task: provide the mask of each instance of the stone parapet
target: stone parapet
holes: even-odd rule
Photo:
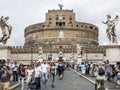
[[[49,46],[51,45],[45,46],[46,45],[42,46],[43,52],[46,53],[59,53],[60,51],[64,53],[77,53],[77,50],[76,46],[66,45],[58,45],[60,46],[56,45],[53,45]],[[32,46],[34,47],[28,46],[15,46],[11,47],[12,49],[11,48],[11,53],[17,53],[15,54],[20,53],[38,53],[38,46]],[[88,47],[82,47],[82,51],[85,53],[104,53],[105,47],[103,46],[90,46]]]

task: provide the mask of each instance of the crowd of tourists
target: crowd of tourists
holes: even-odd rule
[[[12,62],[8,59],[9,60],[0,60],[0,90],[9,90],[10,82],[11,80],[13,84],[20,83],[22,85],[21,90],[24,90],[24,83],[26,83],[28,88],[28,89],[35,88],[35,90],[39,90],[42,87],[46,87],[46,83],[49,81],[52,88],[54,88],[55,84],[55,80],[56,76],[61,80],[63,79],[64,75],[64,73],[65,69],[70,70],[70,67],[74,69],[76,69],[76,71],[82,71],[80,72],[84,75],[88,75],[92,77],[96,77],[96,82],[98,78],[99,79],[104,79],[104,80],[109,82],[113,80],[116,82],[116,86],[117,88],[120,84],[120,62],[118,62],[115,64],[110,64],[108,59],[106,62],[93,63],[92,61],[90,64],[84,62],[77,64],[73,63],[69,63],[63,62],[61,58],[57,61],[59,62],[52,62],[49,57],[49,59],[47,60],[43,60],[43,62],[40,62],[36,61],[32,62],[28,65],[19,64],[16,62],[13,63],[15,64],[9,63]]]
[[[95,63],[91,62],[90,64],[84,62],[77,64],[73,63],[72,62],[71,67],[77,71],[82,71],[80,72],[84,75],[90,75],[88,76],[99,78],[101,76],[103,76],[105,80],[106,81],[110,82],[111,81],[115,81],[116,83],[116,87],[120,87],[119,84],[120,86],[120,62],[116,62],[116,64],[111,64],[110,65],[109,60],[104,61],[106,62],[101,62]],[[99,75],[100,71],[100,67],[101,68],[104,70],[101,70],[101,71],[103,74],[104,75]]]
[[[49,59],[47,60],[43,60],[43,62],[41,62],[35,61],[26,66],[22,64],[18,64],[17,62],[14,62],[14,64],[12,64],[11,65],[10,60],[0,60],[0,90],[9,90],[9,87],[11,83],[10,84],[11,79],[13,84],[20,83],[22,87],[21,86],[21,90],[24,90],[24,83],[27,83],[28,89],[29,90],[31,90],[31,88],[34,88],[34,90],[40,90],[41,87],[46,87],[46,83],[49,81],[52,88],[54,88],[55,84],[55,78],[57,75],[58,79],[62,80],[64,76],[64,71],[66,66],[68,66],[68,64],[63,62],[62,60],[59,60],[59,62],[53,62]]]

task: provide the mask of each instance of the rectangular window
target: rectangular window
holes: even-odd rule
[[[56,26],[65,26],[65,22],[56,22]]]
[[[63,22],[63,26],[65,26],[65,22]]]
[[[56,26],[58,26],[58,22],[56,22]]]
[[[52,22],[49,22],[49,24],[52,24]]]
[[[62,22],[59,22],[59,26],[62,26]]]
[[[52,20],[52,18],[49,18],[49,20]]]

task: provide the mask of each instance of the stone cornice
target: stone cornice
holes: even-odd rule
[[[120,45],[106,45],[103,47],[108,48],[120,48]]]
[[[57,53],[61,51],[65,53],[69,53],[74,52],[72,53],[77,53],[77,51],[76,46],[72,46],[60,48],[54,47],[53,49],[52,46],[48,45],[49,46],[43,46],[43,52],[46,53],[52,52],[53,53]],[[12,47],[11,52],[13,54],[20,54],[24,53],[22,54],[27,53],[36,53],[37,55],[38,51],[38,47],[34,46],[35,47],[25,46],[27,47],[23,46],[25,47],[20,46],[18,47],[17,45],[16,47]],[[84,53],[104,53],[105,47],[106,46],[102,46],[94,45],[95,46],[90,46],[84,47],[83,45],[82,50]]]
[[[25,33],[25,37],[30,34],[31,34],[44,31],[47,30],[64,30],[77,31],[90,32],[97,36],[98,36],[98,33],[94,31],[85,29],[75,28],[76,29],[70,28],[49,28],[47,29],[43,29],[33,30],[26,32]]]
[[[10,46],[0,46],[0,49],[7,49],[11,50],[13,48]]]

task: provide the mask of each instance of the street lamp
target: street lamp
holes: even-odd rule
[[[18,48],[17,50],[17,62],[18,60]]]
[[[88,49],[88,45],[87,43],[86,52],[86,59],[85,63],[86,67],[86,75],[90,74],[89,73],[88,64],[88,52],[87,54],[88,50],[87,47]]]
[[[85,63],[88,64],[88,55],[87,51],[88,53],[89,42],[88,42],[86,46],[86,59]]]
[[[104,47],[103,50],[103,62],[105,60],[106,54],[106,47]]]
[[[88,64],[88,56],[87,51],[88,51],[86,46],[86,59],[85,63]]]
[[[31,45],[31,63],[33,60],[33,47]]]
[[[46,43],[47,44],[49,45],[49,50],[51,50],[47,53],[50,53],[48,55],[48,59],[49,57],[52,58],[51,47],[51,45],[54,40],[51,40]]]

